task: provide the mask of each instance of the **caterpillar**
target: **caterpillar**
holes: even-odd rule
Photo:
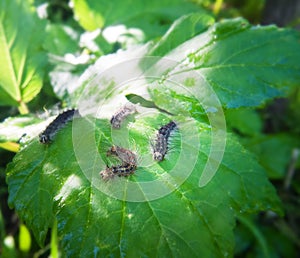
[[[65,126],[68,122],[72,120],[75,115],[79,115],[78,110],[76,109],[70,109],[59,114],[47,127],[39,136],[39,139],[40,143],[47,144],[49,144],[53,139],[58,131]]]
[[[163,126],[159,129],[157,134],[156,136],[155,143],[153,147],[153,159],[157,161],[162,161],[164,158],[167,152],[168,148],[168,140],[171,133],[177,126],[175,122],[173,121],[172,121],[167,124]]]
[[[136,112],[136,108],[132,105],[125,105],[116,112],[112,117],[110,121],[111,124],[114,129],[120,129],[121,125],[121,124],[126,117],[130,115],[135,113]]]
[[[134,173],[137,167],[137,158],[135,154],[129,150],[118,146],[113,146],[107,151],[107,155],[114,155],[118,157],[122,162],[122,163],[123,164],[110,167],[108,167],[104,170],[100,172],[100,176],[101,176],[103,180],[106,180],[114,178],[116,176],[120,176],[118,177],[124,176],[128,176]]]
[[[135,154],[129,150],[118,146],[113,146],[108,150],[107,155],[114,155],[118,157],[123,163],[124,164],[137,165],[137,158]]]
[[[126,177],[134,173],[136,169],[136,165],[128,164],[121,164],[123,165],[119,165],[108,167],[104,170],[100,172],[100,176],[101,176],[104,181],[114,178],[115,176],[119,176],[119,177],[123,176]]]

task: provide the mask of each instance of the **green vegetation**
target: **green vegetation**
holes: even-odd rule
[[[0,228],[0,254],[5,257],[165,257],[295,257],[300,247],[300,233],[296,225],[300,218],[299,205],[300,183],[299,179],[300,125],[300,55],[299,32],[291,28],[279,28],[274,25],[259,26],[265,2],[261,0],[248,0],[242,5],[237,1],[186,1],[178,0],[126,1],[82,0],[64,1],[0,0],[0,117],[1,193]],[[138,165],[134,175],[106,181],[101,179],[99,172],[109,166],[119,164],[116,158],[107,156],[107,151],[114,143],[137,153]],[[81,116],[57,132],[51,144],[40,144],[38,136],[63,108],[78,108]],[[171,120],[177,121],[179,128],[172,133],[166,158],[161,162],[153,162],[151,148],[156,131]],[[109,122],[112,115],[121,105],[129,102],[137,104],[137,113],[125,119],[121,130],[113,130]]]

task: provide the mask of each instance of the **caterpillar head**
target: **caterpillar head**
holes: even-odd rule
[[[99,173],[101,177],[104,181],[106,181],[110,179],[114,178],[115,175],[114,174],[112,170],[108,167],[104,170],[103,170]]]
[[[154,160],[158,161],[162,161],[164,157],[165,156],[161,153],[156,151],[156,152],[153,153],[153,156]]]
[[[40,144],[41,143],[46,144],[50,142],[50,137],[49,136],[44,134],[40,134],[39,137]]]

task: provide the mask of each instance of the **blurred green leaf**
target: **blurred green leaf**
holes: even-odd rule
[[[46,62],[46,56],[44,51],[42,51],[41,46],[44,39],[45,22],[37,18],[34,8],[30,6],[31,1],[13,0],[15,1],[1,0],[0,3],[0,54],[1,58],[0,67],[0,105],[8,105],[19,106],[29,101],[36,96],[42,87],[43,69]]]
[[[2,213],[2,211],[0,208],[0,241],[2,242],[4,240],[5,234],[5,224]]]
[[[26,226],[23,224],[20,225],[19,240],[19,247],[20,251],[27,253],[30,250],[31,246],[31,238],[30,233]]]
[[[65,55],[67,53],[76,53],[79,49],[79,44],[78,46],[79,38],[79,34],[70,27],[60,24],[49,24],[46,28],[46,37],[43,46],[47,51],[53,54],[61,56]]]
[[[300,148],[300,142],[299,138],[290,135],[284,134],[277,134],[273,135],[263,135],[255,137],[249,139],[244,142],[244,146],[248,149],[254,152],[257,156],[261,165],[266,169],[269,178],[274,179],[283,179],[285,176],[290,162],[292,157],[292,150],[296,147]]]
[[[113,51],[113,45],[112,45],[109,43],[107,41],[103,36],[104,35],[100,34],[94,39],[95,44],[99,47],[99,50],[97,51],[94,50],[87,44],[86,43],[86,47],[95,53],[95,52],[99,52],[100,55],[108,54]]]
[[[256,24],[261,22],[261,19],[265,8],[265,4],[266,0],[249,0],[245,1],[233,0],[227,0],[226,2],[226,6],[227,8],[223,11],[223,15],[225,14],[226,17],[233,17],[241,16],[252,22],[250,23],[254,23]]]
[[[188,1],[176,0],[163,0],[145,1],[141,0],[131,1],[117,0],[113,1],[73,0],[75,14],[81,26],[87,30],[94,30],[112,25],[123,24],[131,28],[139,28],[147,35],[147,39],[151,39],[162,35],[168,28],[174,20],[185,14],[198,11],[205,13],[202,8]]]
[[[292,91],[289,97],[289,102],[288,113],[286,118],[287,122],[286,122],[294,133],[296,134],[300,134],[300,127],[298,126],[300,123],[300,87],[296,87],[294,91]]]
[[[251,109],[247,109],[241,108],[243,109],[230,109],[226,111],[226,119],[227,125],[233,129],[238,130],[241,134],[249,136],[253,136],[258,135],[262,132],[262,120],[259,115],[255,110]]]
[[[253,220],[251,216],[247,217],[249,216],[238,215],[237,217],[240,223],[247,227],[247,228],[254,236],[261,253],[262,253],[262,256],[266,258],[270,258],[270,252],[267,243],[266,239],[259,228],[260,227],[257,227]]]
[[[270,220],[262,221],[261,216],[247,216],[247,220],[243,219],[244,222],[238,224],[235,230],[236,244],[235,252],[235,256],[240,257],[245,257],[243,256],[252,257],[286,257],[296,257],[297,249],[292,240],[296,240],[286,236],[287,235],[282,228],[277,226],[279,225],[278,220]],[[265,256],[267,252],[269,255]],[[299,246],[299,242],[297,245]],[[263,216],[267,217],[266,215]]]

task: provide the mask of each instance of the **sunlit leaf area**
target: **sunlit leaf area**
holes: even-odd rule
[[[291,1],[248,0],[244,1],[228,0],[111,0],[0,0],[0,257],[8,258],[43,257],[199,257],[204,258],[237,257],[260,258],[299,257],[300,244],[300,33],[299,13]]]

